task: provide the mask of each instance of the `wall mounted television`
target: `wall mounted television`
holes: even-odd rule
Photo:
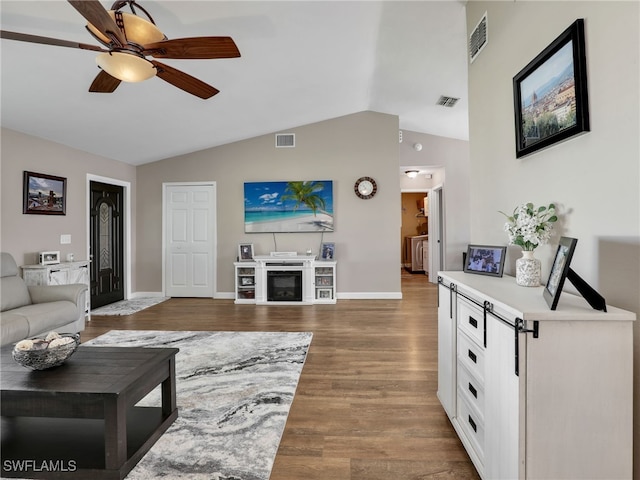
[[[245,233],[287,233],[310,232],[334,232],[333,182],[329,180],[315,180],[311,181],[280,181],[244,182],[244,219]]]

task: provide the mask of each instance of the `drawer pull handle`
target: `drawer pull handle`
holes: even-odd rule
[[[477,432],[477,426],[476,424],[470,415],[468,417],[468,421],[471,426],[476,434]]]
[[[468,350],[468,357],[475,363],[477,363],[477,357],[475,353],[470,350]]]
[[[478,321],[472,317],[470,315],[468,321],[471,326],[475,328],[478,328]]]
[[[470,382],[468,385],[468,388],[472,395],[476,398],[478,397],[478,394],[476,389]]]

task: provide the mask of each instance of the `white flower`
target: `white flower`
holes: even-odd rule
[[[520,245],[525,250],[534,250],[537,246],[547,243],[550,239],[553,223],[557,221],[554,204],[535,208],[532,203],[526,203],[516,207],[512,216],[508,216],[502,212],[508,219],[503,228],[508,234],[510,244]]]

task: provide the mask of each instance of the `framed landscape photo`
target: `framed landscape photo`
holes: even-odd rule
[[[569,273],[571,260],[577,243],[577,238],[561,237],[559,243],[550,272],[549,278],[543,291],[543,296],[551,310],[555,310],[557,306],[563,287],[565,281]]]
[[[65,215],[66,215],[66,178],[50,175],[24,171],[23,178],[23,214]]]
[[[506,246],[469,245],[467,251],[465,259],[464,272],[469,273],[487,275],[499,277],[503,277],[503,272],[506,253]]]
[[[579,134],[590,130],[587,83],[587,71],[585,45],[584,20],[579,18],[513,78],[515,121],[516,157],[519,158]]]

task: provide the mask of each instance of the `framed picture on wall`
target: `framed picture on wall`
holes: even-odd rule
[[[240,243],[238,249],[239,254],[238,257],[239,261],[252,261],[253,259],[253,244],[248,244]]]
[[[64,215],[66,215],[66,178],[50,175],[26,171],[24,171],[23,178],[23,214]]]
[[[585,47],[584,20],[579,18],[513,78],[515,118],[516,157],[519,158],[579,134],[590,130],[587,81],[587,71]]]

